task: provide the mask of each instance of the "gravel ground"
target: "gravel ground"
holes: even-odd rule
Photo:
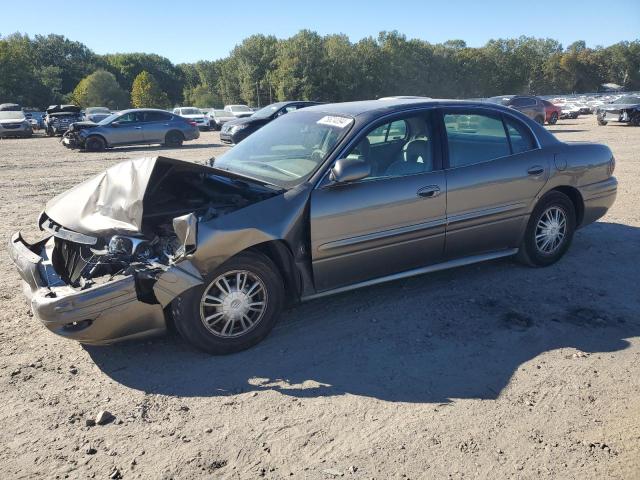
[[[20,281],[4,249],[0,250],[0,477],[5,478],[326,478],[440,478],[623,479],[640,478],[640,293],[637,276],[640,263],[640,129],[623,126],[597,127],[593,116],[567,121],[550,129],[563,140],[604,142],[614,150],[620,184],[617,202],[605,219],[578,232],[571,250],[560,263],[545,269],[529,269],[504,260],[418,277],[311,302],[290,309],[267,340],[249,351],[226,357],[210,357],[193,350],[174,336],[109,347],[87,347],[55,337],[30,316],[21,293]],[[34,223],[46,200],[120,160],[160,154],[200,162],[223,151],[216,133],[211,132],[177,150],[149,147],[125,148],[93,154],[68,151],[54,139],[0,140],[0,237],[6,242],[11,231],[22,229],[32,241],[38,236]],[[104,409],[116,417],[105,425],[87,426]]]

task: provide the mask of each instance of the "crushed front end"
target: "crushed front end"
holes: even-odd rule
[[[49,202],[38,220],[38,226],[47,236],[33,245],[25,241],[19,232],[10,238],[8,251],[24,282],[24,290],[35,316],[54,333],[86,343],[103,344],[162,332],[165,328],[164,310],[178,295],[202,283],[201,275],[191,262],[197,249],[199,224],[227,214],[274,195],[274,191],[216,175],[210,167],[159,157],[123,162],[57,196]]]

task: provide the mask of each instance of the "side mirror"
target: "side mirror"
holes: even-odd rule
[[[110,127],[116,128],[120,126],[120,123],[118,121],[114,121],[110,123]]]
[[[336,161],[330,172],[330,178],[333,182],[340,183],[344,183],[353,182],[368,177],[371,173],[371,169],[370,164],[361,158],[343,158]]]

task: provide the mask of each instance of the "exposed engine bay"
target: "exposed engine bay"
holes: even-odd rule
[[[212,168],[159,157],[125,162],[57,197],[48,205],[39,220],[40,227],[53,235],[53,247],[50,255],[51,265],[63,283],[77,289],[86,289],[123,275],[136,275],[137,280],[153,282],[156,276],[197,249],[197,230],[199,222],[206,222],[278,194],[278,190],[259,184],[236,179]]]

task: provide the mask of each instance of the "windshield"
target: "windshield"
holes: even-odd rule
[[[249,112],[253,111],[247,106],[243,105],[234,105],[230,107],[230,110],[240,112]]]
[[[24,120],[25,116],[23,112],[21,111],[0,111],[0,119],[4,120],[8,119],[19,120]]]
[[[265,107],[255,112],[252,116],[252,117],[261,118],[266,118],[272,115],[282,107],[282,104],[273,104]]]
[[[120,116],[120,113],[116,113],[118,114],[112,114],[108,116],[104,119],[99,122],[98,121],[98,125],[106,125],[110,123]]]
[[[99,114],[97,113],[103,114],[107,114],[107,115],[111,113],[110,110],[105,107],[90,107],[85,109],[85,114]]]
[[[623,96],[612,103],[619,104],[636,104],[640,103],[640,97],[636,96]]]
[[[183,108],[179,111],[181,111],[181,115],[202,115],[202,113],[199,109],[195,108]]]
[[[224,117],[228,117],[230,113],[224,110],[214,110],[214,115],[217,116]]]
[[[285,188],[293,187],[307,180],[329,155],[337,144],[349,130],[354,120],[350,117],[329,115],[325,113],[304,111],[283,116],[267,125],[251,135],[215,161],[214,167],[243,175]]]

